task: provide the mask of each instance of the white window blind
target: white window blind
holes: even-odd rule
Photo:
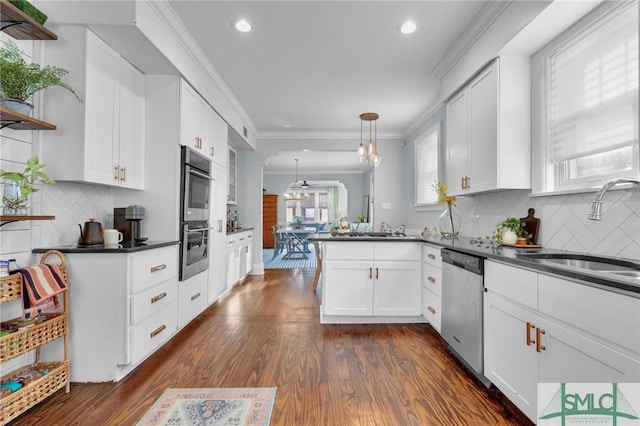
[[[427,131],[424,136],[416,141],[415,148],[415,178],[416,186],[415,190],[416,198],[416,205],[425,205],[436,204],[438,200],[438,194],[433,186],[438,180],[438,156],[439,134],[439,126],[435,126]]]
[[[550,56],[548,63],[549,81],[548,93],[550,126],[551,162],[556,163],[610,151],[638,144],[638,4],[636,2],[601,20]]]

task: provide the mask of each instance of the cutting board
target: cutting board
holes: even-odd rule
[[[527,233],[532,235],[531,242],[533,245],[537,244],[538,233],[540,224],[540,219],[534,217],[535,209],[533,208],[528,208],[528,216],[519,220],[525,223],[525,229]]]

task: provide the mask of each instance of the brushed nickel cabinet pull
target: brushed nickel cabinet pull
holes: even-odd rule
[[[191,301],[192,301],[200,297],[201,296],[201,292],[200,294],[199,292],[191,296]]]
[[[531,339],[531,330],[535,328],[535,325],[529,322],[527,322],[526,325],[526,342],[527,346],[529,346],[534,343],[535,343],[535,340]]]
[[[115,180],[119,180],[120,178],[119,170],[119,166],[115,166],[114,168],[115,170],[115,174],[114,178]]]
[[[124,182],[126,182],[126,167],[122,167],[121,169],[122,173],[122,178],[120,179]]]
[[[214,157],[214,147],[212,147],[214,146],[210,147],[210,156],[213,157]]]
[[[376,279],[379,279],[379,269],[380,268],[376,267]]]
[[[150,333],[150,338],[153,338],[166,329],[166,325],[162,324],[164,325],[162,325],[154,330]]]
[[[427,308],[432,314],[436,314],[436,312],[435,308],[431,307],[433,306],[428,306],[428,308]]]
[[[372,277],[372,267],[370,267],[369,270],[369,279],[373,278]]]
[[[151,304],[155,303],[159,301],[167,296],[167,293],[165,292],[163,292],[151,298]]]
[[[545,334],[544,330],[540,328],[536,328],[536,351],[539,352],[546,350],[546,347],[542,344],[541,340],[541,336]]]
[[[467,176],[466,179],[466,189],[470,189],[470,177]]]
[[[434,277],[430,276],[429,277],[428,275],[427,280],[435,284],[436,283],[436,279]]]
[[[158,271],[163,270],[167,268],[167,266],[166,264],[162,264],[160,265],[156,265],[158,266],[151,267],[150,272],[153,273]]]
[[[427,256],[429,259],[434,260],[436,259],[436,256],[434,254],[430,253]]]

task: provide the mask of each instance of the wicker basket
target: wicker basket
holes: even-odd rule
[[[22,295],[22,280],[20,274],[15,274],[5,277],[0,277],[0,303],[14,300],[21,299]],[[59,263],[58,265],[63,278],[67,282],[67,267],[65,258],[63,253],[57,250],[50,250],[42,255],[40,263],[46,263],[47,258],[50,256],[55,255],[59,257]]]
[[[17,356],[37,348],[64,335],[67,331],[68,327],[68,317],[67,313],[47,313],[48,319],[43,322],[7,335],[0,338],[0,362],[4,362]],[[10,322],[16,321],[12,319]]]
[[[41,401],[67,385],[69,376],[69,361],[60,361],[62,362],[39,363],[34,365],[39,368],[51,369],[47,374],[0,400],[0,425],[4,425]],[[7,380],[15,374],[15,372],[2,377],[2,381]]]

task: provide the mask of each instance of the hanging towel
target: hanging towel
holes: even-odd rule
[[[29,318],[31,314],[40,312],[46,310],[56,309],[60,306],[58,302],[57,295],[67,290],[67,285],[57,264],[41,264],[30,267],[18,269],[16,272],[22,274],[22,284],[23,290],[22,299],[25,318]]]

